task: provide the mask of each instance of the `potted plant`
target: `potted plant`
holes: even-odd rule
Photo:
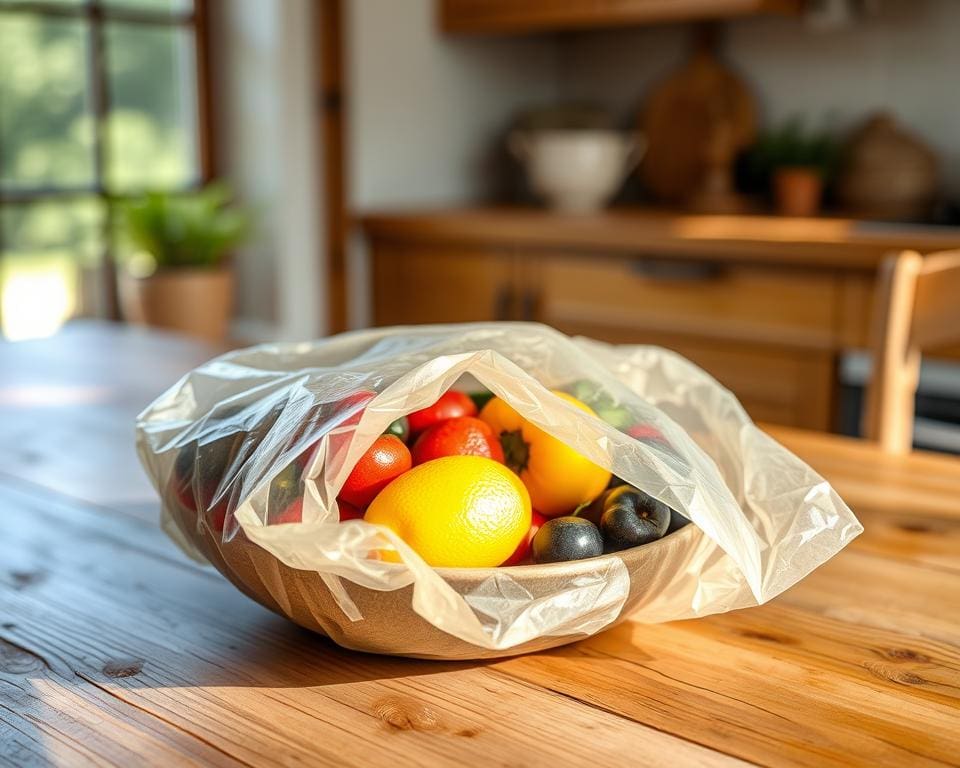
[[[231,204],[230,192],[223,185],[213,184],[199,191],[186,193],[150,193],[126,203],[121,208],[124,231],[135,251],[120,273],[119,291],[122,311],[128,321],[172,329],[213,341],[221,341],[226,338],[233,305],[234,274],[227,258],[230,251],[244,240],[249,231],[249,219],[246,212]]]
[[[793,119],[778,129],[761,136],[752,152],[756,174],[766,179],[773,196],[776,211],[782,215],[791,216],[812,216],[817,214],[821,205],[824,189],[834,173],[838,156],[838,143],[826,132],[808,132],[799,119]]]

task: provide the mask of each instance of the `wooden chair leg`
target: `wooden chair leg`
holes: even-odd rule
[[[924,261],[918,253],[907,251],[887,260],[880,271],[873,326],[873,370],[868,388],[863,427],[865,436],[880,443],[885,451],[901,453],[911,450],[915,406],[914,401],[919,373],[920,358],[919,351],[911,347],[910,331],[917,281]]]

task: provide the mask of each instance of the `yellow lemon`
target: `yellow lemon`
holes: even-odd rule
[[[531,525],[531,506],[529,494],[520,479],[507,467],[489,458],[457,455],[435,459],[417,466],[396,478],[376,496],[364,515],[366,521],[388,527],[407,543],[430,565],[436,567],[496,567],[510,557]]]

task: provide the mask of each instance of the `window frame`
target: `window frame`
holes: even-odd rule
[[[196,188],[209,182],[214,176],[211,107],[208,0],[193,0],[193,7],[185,11],[150,10],[107,5],[101,0],[89,0],[73,5],[27,0],[0,3],[0,14],[29,14],[45,18],[65,18],[85,22],[85,31],[88,37],[86,83],[88,87],[94,131],[93,150],[93,183],[85,185],[60,185],[12,189],[0,188],[0,207],[25,206],[44,201],[68,201],[75,198],[98,198],[104,206],[102,233],[104,247],[100,262],[104,304],[98,313],[112,320],[120,319],[116,274],[115,245],[115,203],[137,194],[111,192],[106,183],[109,149],[107,122],[111,108],[105,32],[107,22],[116,22],[192,30],[194,43],[196,110],[195,136],[199,176],[182,189]],[[4,241],[0,228],[0,244]]]

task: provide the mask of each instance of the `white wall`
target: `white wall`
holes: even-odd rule
[[[504,196],[503,132],[518,109],[562,99],[591,99],[610,106],[628,123],[651,86],[679,65],[684,56],[689,32],[680,26],[530,37],[451,37],[440,35],[434,16],[434,0],[349,0],[346,4],[348,191],[348,207],[355,213],[381,208],[441,206]],[[317,186],[322,178],[316,155],[312,47],[316,42],[307,0],[213,0],[211,11],[216,35],[214,77],[220,164],[243,198],[258,210],[258,240],[240,253],[239,331],[248,337],[312,337],[322,332],[325,313],[322,202]],[[754,88],[765,119],[779,121],[798,113],[816,118],[832,113],[842,125],[880,108],[890,109],[937,149],[945,161],[949,190],[960,192],[960,0],[880,0],[881,14],[840,30],[817,32],[795,19],[760,19],[732,22],[726,27],[726,56]],[[368,267],[359,237],[347,257],[352,326],[369,322]]]
[[[763,120],[777,123],[795,115],[806,115],[814,121],[832,117],[839,127],[846,127],[874,111],[886,108],[933,147],[942,158],[947,191],[960,195],[960,3],[956,0],[880,0],[878,12],[841,29],[815,30],[797,19],[768,17],[730,22],[725,32],[725,57],[751,86],[760,104]],[[680,27],[650,27],[642,29],[577,35],[565,39],[561,56],[566,93],[579,98],[594,98],[613,109],[625,120],[635,113],[649,87],[681,63],[689,35]]]
[[[215,0],[210,6],[211,26],[215,31],[212,70],[217,165],[243,202],[254,210],[255,240],[235,254],[238,272],[237,319],[233,334],[239,339],[254,341],[275,338],[312,338],[323,334],[326,315],[322,209],[317,186],[321,177],[315,144],[316,124],[312,50],[314,32],[309,0]]]
[[[558,97],[557,47],[552,38],[473,39],[442,36],[435,21],[435,0],[349,0],[348,7],[349,147],[349,199],[354,210],[367,210],[380,206],[444,204],[489,196],[497,180],[496,156],[500,150],[499,137],[516,110],[533,102],[550,102]]]
[[[559,97],[558,47],[554,38],[471,39],[442,36],[436,24],[434,0],[349,0],[348,8],[348,201],[352,212],[408,206],[446,205],[497,197],[503,185],[502,135],[516,111],[533,103],[550,103]],[[350,325],[358,328],[370,324],[369,267],[362,239],[356,236],[348,253]]]

